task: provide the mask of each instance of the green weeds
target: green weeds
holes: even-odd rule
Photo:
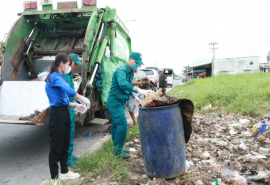
[[[99,174],[108,174],[114,181],[123,182],[127,181],[129,179],[129,175],[130,173],[128,169],[128,163],[124,160],[121,158],[114,155],[112,151],[113,151],[113,143],[111,139],[110,140],[104,143],[101,149],[100,149],[93,153],[92,154],[86,153],[79,159],[78,164],[75,168],[78,172],[79,170],[81,174],[85,175],[85,182],[90,182],[93,176],[95,176]],[[139,129],[138,124],[128,130],[127,141],[135,137],[139,137]]]
[[[188,82],[185,85],[177,86],[171,90],[168,94],[175,96],[179,98],[187,98],[192,100],[195,106],[195,109],[199,111],[201,110],[201,108],[209,104],[213,106],[221,107],[230,112],[237,113],[245,115],[255,116],[262,115],[269,112],[270,108],[270,73],[255,72],[257,73],[253,73],[230,75],[219,75],[211,78],[195,79]]]
[[[136,137],[137,138],[139,138],[140,134],[139,133],[139,123],[138,123],[132,127],[128,130],[128,134],[126,140],[128,141]]]

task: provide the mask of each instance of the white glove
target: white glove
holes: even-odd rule
[[[141,103],[141,100],[137,97],[136,98],[135,96],[134,101],[135,104],[138,108]]]
[[[88,98],[81,96],[78,100],[81,104],[85,104],[87,109],[91,108],[90,107],[90,102]]]
[[[140,89],[139,88],[138,93],[144,95],[145,97],[149,96],[152,92],[152,90],[144,90]]]
[[[76,102],[75,110],[74,108],[75,112],[79,112],[83,114],[87,111],[87,107],[86,106],[82,104],[77,104]]]

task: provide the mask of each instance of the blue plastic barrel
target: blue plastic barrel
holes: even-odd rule
[[[176,177],[184,173],[185,171],[186,160],[184,132],[182,116],[179,104],[175,104],[173,105],[160,107],[140,108],[139,111],[139,125],[141,146],[144,163],[145,170],[148,176],[153,177],[158,177],[168,179]]]

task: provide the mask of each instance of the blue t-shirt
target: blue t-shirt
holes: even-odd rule
[[[69,84],[66,81],[63,75],[59,72],[53,72],[50,76],[50,82],[47,78],[47,84],[46,82],[45,90],[47,94],[49,100],[50,106],[50,108],[53,107],[68,106],[70,101],[69,102],[69,97],[72,97],[76,96],[77,92],[71,88]]]

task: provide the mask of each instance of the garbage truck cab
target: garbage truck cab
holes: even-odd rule
[[[57,9],[53,9],[51,1],[46,0],[42,0],[42,10],[37,10],[37,1],[30,1],[24,2],[24,11],[20,14],[18,19],[12,27],[5,41],[5,45],[2,49],[3,55],[1,63],[0,112],[0,123],[14,123],[19,124],[42,125],[50,112],[48,99],[45,92],[45,83],[44,78],[38,78],[49,71],[51,65],[58,53],[74,53],[78,54],[83,66],[77,69],[76,73],[75,90],[91,100],[91,107],[86,114],[77,116],[76,120],[82,125],[89,122],[96,123],[103,123],[107,121],[106,116],[106,103],[110,89],[113,72],[127,61],[131,50],[131,41],[126,27],[116,14],[116,10],[108,7],[102,8],[96,8],[96,0],[82,0],[82,7],[79,9],[76,1],[72,2],[57,2]]]

